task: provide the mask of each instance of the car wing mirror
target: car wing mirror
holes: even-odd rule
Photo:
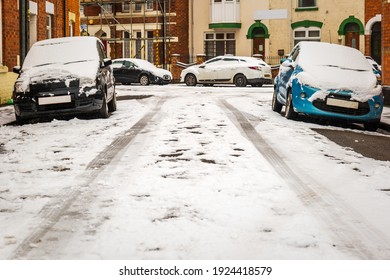
[[[204,67],[205,69],[205,66],[207,65],[203,64],[198,67],[203,69]]]
[[[284,67],[295,68],[295,63],[289,59],[287,59],[281,62],[283,63],[281,65]]]
[[[102,63],[101,66],[103,68],[108,66],[112,64],[112,60],[109,58],[105,58]]]
[[[13,73],[20,74],[21,70],[21,67],[19,66],[14,66],[13,69]]]

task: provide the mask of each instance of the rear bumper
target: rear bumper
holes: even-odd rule
[[[267,79],[269,78],[257,78],[253,79],[248,79],[248,84],[273,84],[273,82],[271,78]]]

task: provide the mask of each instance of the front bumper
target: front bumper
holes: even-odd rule
[[[322,117],[332,119],[340,119],[358,123],[373,122],[379,122],[380,120],[383,108],[383,96],[381,95],[372,97],[372,98],[365,102],[360,102],[351,100],[350,92],[340,91],[327,91],[324,98],[312,98],[313,94],[318,93],[318,89],[296,83],[293,82],[293,88],[292,93],[294,109],[296,112],[306,114],[312,116]]]
[[[102,94],[100,90],[95,91],[94,94],[87,95],[86,93],[79,94],[79,87],[75,88],[64,88],[58,89],[48,92],[39,92],[23,94],[14,93],[14,107],[16,116],[23,119],[46,117],[53,117],[98,112],[101,108],[103,103]],[[58,98],[55,100],[67,100],[65,101],[60,101],[46,102],[43,105],[40,100],[53,98]]]

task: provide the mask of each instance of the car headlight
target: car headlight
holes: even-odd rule
[[[14,85],[15,91],[17,93],[25,93],[30,91],[30,86],[28,82],[25,82],[21,80],[17,81],[19,80],[17,80]]]

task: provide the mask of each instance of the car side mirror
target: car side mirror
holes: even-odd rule
[[[103,61],[102,66],[103,67],[101,68],[106,67],[112,64],[112,60],[110,58],[105,58]]]
[[[205,66],[207,65],[203,64],[198,67],[203,69],[204,67],[205,69]]]
[[[282,63],[281,65],[284,67],[295,68],[295,63],[289,59],[285,59]]]
[[[21,68],[20,66],[14,66],[13,69],[13,73],[20,74]]]

